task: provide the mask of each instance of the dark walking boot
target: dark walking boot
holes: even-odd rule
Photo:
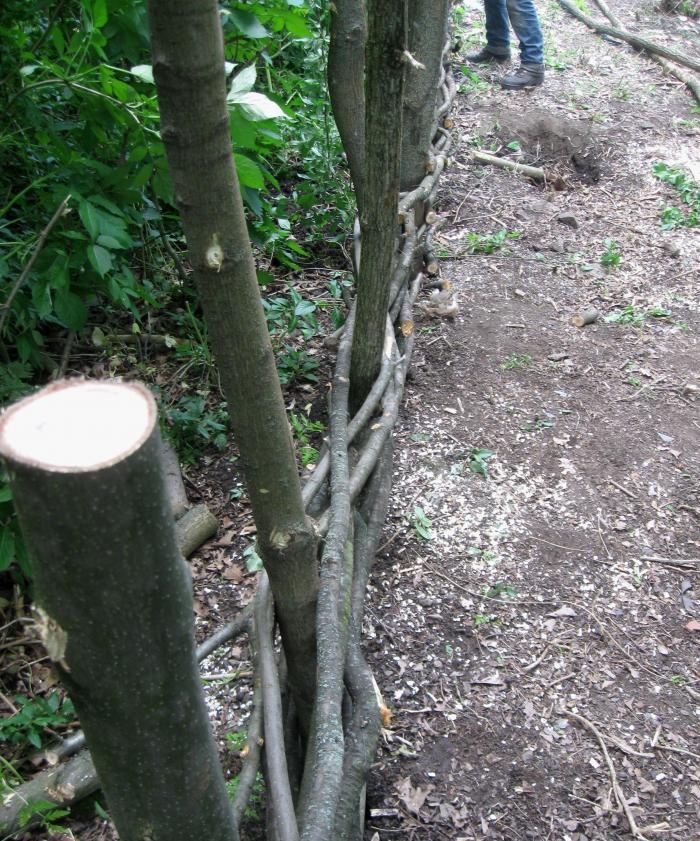
[[[544,80],[544,65],[532,64],[522,64],[516,72],[503,76],[500,80],[502,88],[515,90],[520,89],[536,87],[542,84]]]
[[[509,61],[511,56],[509,51],[503,54],[493,53],[487,46],[483,46],[478,52],[465,55],[466,61],[477,64],[499,63],[504,63]]]

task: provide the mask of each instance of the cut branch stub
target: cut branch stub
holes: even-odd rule
[[[232,837],[232,817],[196,669],[190,577],[177,545],[161,461],[155,401],[139,383],[60,381],[11,407],[0,420],[0,454],[7,460],[15,503],[34,569],[39,629],[50,655],[73,700],[113,816],[121,841],[140,841],[147,837],[185,841],[198,836],[223,841]]]

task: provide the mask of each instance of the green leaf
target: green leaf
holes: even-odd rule
[[[256,39],[269,37],[269,32],[260,22],[256,16],[249,12],[236,9],[231,9],[229,12],[229,19],[241,33],[252,39]]]
[[[246,561],[246,565],[247,571],[251,573],[259,571],[263,568],[263,563],[254,546],[251,546],[244,550],[243,554]]]
[[[97,237],[97,243],[105,248],[110,249],[121,249],[125,247],[114,237],[109,235],[102,234]]]
[[[229,102],[240,107],[243,113],[249,120],[256,121],[268,119],[285,118],[285,114],[279,106],[262,93],[251,91],[243,93],[236,94],[234,98],[228,97]]]
[[[256,69],[254,65],[250,65],[238,73],[232,80],[230,89],[226,100],[233,101],[237,101],[236,97],[239,94],[251,91],[256,81]]]
[[[262,172],[256,163],[249,158],[239,153],[234,153],[235,165],[239,180],[243,186],[261,190],[264,186],[264,180]]]
[[[100,29],[107,23],[108,17],[108,13],[105,0],[93,0],[92,8],[93,16],[93,24],[95,28]]]
[[[98,211],[96,207],[86,200],[81,200],[79,204],[78,210],[81,221],[92,238],[96,239],[100,232],[99,228],[99,224],[97,216]]]
[[[131,188],[142,188],[149,180],[153,171],[153,164],[149,163],[142,167],[130,181]]]
[[[308,27],[302,15],[296,12],[288,11],[283,14],[285,29],[297,38],[308,38],[312,37],[312,32]]]
[[[81,298],[73,292],[65,289],[57,290],[55,304],[55,311],[57,316],[64,326],[71,330],[79,331],[85,325],[87,318],[87,307]]]
[[[32,286],[32,302],[40,318],[45,318],[53,311],[53,306],[50,289],[49,285],[45,282],[35,282]]]
[[[107,811],[101,806],[99,802],[96,801],[94,805],[95,809],[95,813],[103,820],[110,820],[110,817]]]
[[[79,214],[84,225],[93,240],[97,240],[100,235],[110,236],[120,243],[121,247],[128,248],[134,244],[126,229],[127,221],[117,206],[99,196],[93,196],[90,201],[82,200],[79,205]],[[111,212],[97,206],[99,204],[108,207]]]
[[[100,245],[89,245],[87,249],[88,259],[93,267],[102,278],[113,268],[112,255],[108,250]]]
[[[140,80],[150,84],[154,84],[153,70],[152,65],[143,64],[145,65],[137,65],[132,67],[129,72]]]
[[[14,559],[15,545],[14,535],[9,527],[4,526],[0,532],[0,572],[4,571],[10,567]]]

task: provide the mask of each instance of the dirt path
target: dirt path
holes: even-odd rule
[[[461,309],[454,322],[423,319],[404,419],[398,433],[393,511],[374,579],[365,628],[377,679],[394,718],[370,781],[368,838],[391,839],[629,839],[631,815],[640,838],[700,839],[700,342],[700,238],[696,227],[661,231],[658,206],[671,203],[674,190],[651,175],[655,162],[684,166],[700,178],[700,123],[689,96],[654,65],[625,46],[605,43],[554,5],[542,10],[550,67],[543,89],[509,94],[490,83],[497,71],[462,77],[456,122],[463,139],[442,189],[442,278],[452,281]],[[700,53],[699,23],[660,16],[647,5],[614,8],[625,24],[695,55]],[[503,171],[471,164],[470,148],[521,150],[524,162],[544,166],[561,189],[544,189]],[[596,323],[579,329],[570,324],[571,314],[593,308],[601,313]],[[461,20],[464,31],[480,36],[480,9],[475,5]],[[502,230],[509,234],[500,245],[492,236]]]

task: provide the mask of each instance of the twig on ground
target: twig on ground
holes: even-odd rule
[[[625,41],[637,49],[656,54],[676,62],[700,73],[700,62],[692,57],[674,50],[622,29],[606,25],[596,21],[576,7],[574,3],[569,0],[558,0],[559,4],[574,17],[595,31]]]
[[[601,635],[607,639],[623,654],[625,658],[630,660],[641,670],[653,676],[658,679],[658,674],[647,667],[635,657],[627,651],[605,627],[592,610],[579,603],[567,602],[569,606],[581,609],[591,617],[599,628]]]
[[[616,402],[630,402],[635,400],[648,390],[655,387],[665,379],[663,375],[659,377],[641,387],[631,395],[621,398]]]
[[[650,58],[655,61],[663,68],[665,72],[669,73],[682,82],[687,86],[697,101],[700,102],[700,84],[694,79],[667,62],[661,56],[651,53]],[[596,4],[608,20],[616,27],[621,30],[623,29],[622,24],[603,0],[595,0]]]
[[[567,710],[565,714],[573,718],[593,733],[597,740],[603,753],[610,776],[614,794],[626,817],[629,824],[630,830],[634,837],[642,841],[649,841],[640,831],[630,807],[626,799],[618,780],[616,772],[603,737],[597,727],[587,718],[571,711]]]
[[[521,174],[534,180],[541,181],[547,179],[544,170],[517,162],[506,158],[502,158],[479,151],[471,151],[471,157],[475,162],[484,165],[491,165],[514,172],[516,174]]]
[[[693,569],[700,564],[700,559],[667,559],[656,556],[641,556],[640,560],[647,562],[660,564],[672,567],[680,567],[688,569]]]
[[[524,673],[528,673],[536,668],[541,664],[549,650],[555,643],[558,639],[571,633],[570,628],[557,635],[546,643],[539,657],[534,661],[521,669],[520,671]]]
[[[607,482],[627,496],[632,499],[638,499],[637,495],[628,489],[618,483],[612,479],[608,479]]]

